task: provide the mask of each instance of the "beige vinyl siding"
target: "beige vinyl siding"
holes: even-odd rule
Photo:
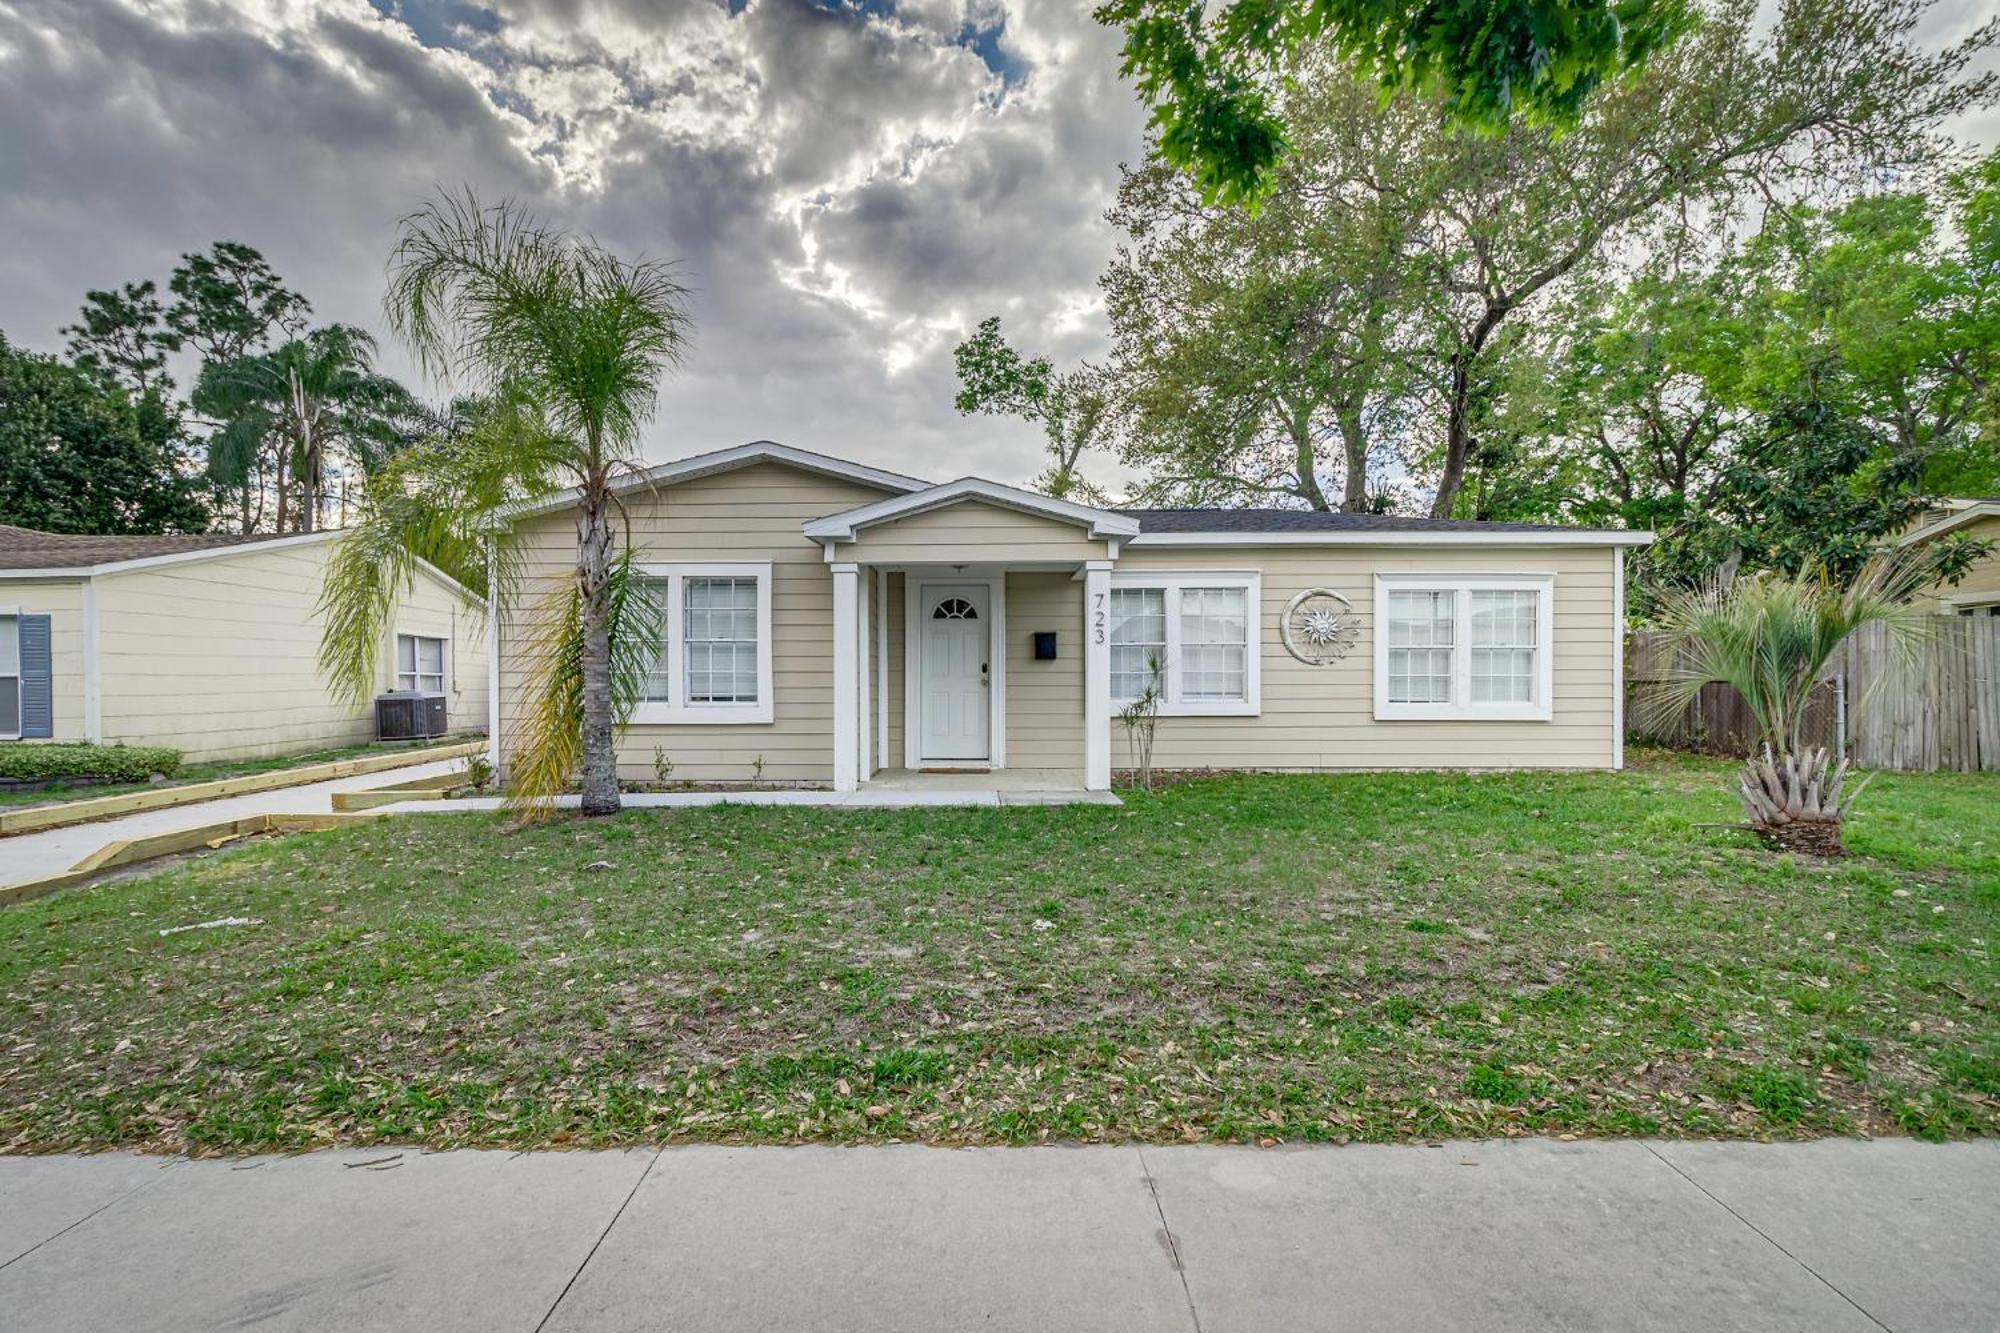
[[[1261,710],[1258,716],[1164,717],[1158,721],[1154,762],[1160,768],[1220,767],[1284,770],[1414,768],[1604,767],[1615,763],[1614,661],[1622,640],[1614,620],[1616,552],[1608,547],[1397,548],[1393,547],[1138,547],[1124,550],[1113,574],[1137,572],[1261,571]],[[1374,709],[1374,573],[1395,571],[1554,574],[1552,719],[1548,721],[1376,721]],[[1361,622],[1362,638],[1343,661],[1326,667],[1307,666],[1287,654],[1279,639],[1279,618],[1288,600],[1307,587],[1328,587],[1348,598]],[[1114,718],[1111,737],[1113,768],[1131,766],[1129,739]]]
[[[619,775],[629,781],[653,781],[656,749],[673,764],[672,781],[739,781],[749,778],[759,755],[764,759],[763,778],[775,782],[826,783],[832,780],[832,581],[821,547],[803,538],[805,521],[880,500],[884,491],[769,462],[624,495],[634,543],[645,563],[772,561],[773,721],[769,723],[635,725],[624,730],[618,742]],[[523,521],[523,592],[506,614],[501,651],[501,721],[503,766],[525,704],[531,666],[528,647],[536,603],[574,577],[576,541],[573,514],[561,510]]]
[[[904,574],[891,572],[888,579],[889,597],[886,611],[888,619],[887,691],[888,745],[884,753],[876,758],[878,766],[886,768],[904,767],[905,707],[904,679],[905,673],[905,651],[904,628],[906,590]],[[879,706],[880,698],[878,694],[875,706]]]
[[[836,558],[885,564],[928,563],[1000,564],[1105,559],[1107,542],[1091,539],[1085,529],[1073,523],[1020,512],[973,499],[964,499],[934,510],[860,529],[855,542],[839,546]]]
[[[174,746],[196,761],[278,755],[362,742],[375,736],[372,698],[357,706],[338,700],[317,672],[320,626],[316,606],[334,540],[287,544],[97,576],[103,732],[106,741]],[[395,631],[446,638],[450,729],[483,732],[487,722],[487,654],[480,614],[437,579],[421,573],[396,608],[380,654],[377,689],[392,688]]]
[[[1082,582],[1063,572],[1010,573],[1006,580],[1006,763],[1015,768],[1081,769],[1084,763],[1083,640]],[[1056,631],[1058,658],[1053,661],[1036,661],[1033,656],[1033,633]]]
[[[1930,589],[1912,602],[1925,611],[1950,611],[1944,600],[2000,598],[2000,516],[1982,518],[1956,530],[1976,539],[1995,543],[1995,550],[1975,562],[1964,577],[1956,584]]]
[[[84,613],[84,580],[80,579],[0,580],[0,607],[12,608],[25,615],[50,615],[53,719],[53,741],[86,740],[85,705],[86,671]]]

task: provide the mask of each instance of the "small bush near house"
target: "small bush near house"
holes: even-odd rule
[[[172,748],[113,745],[24,743],[0,746],[0,782],[35,783],[82,779],[122,783],[144,783],[156,774],[171,776],[180,769],[182,753]]]

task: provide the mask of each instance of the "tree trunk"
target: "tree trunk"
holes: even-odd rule
[[[300,483],[301,492],[300,521],[301,531],[310,532],[316,530],[322,485],[320,447],[315,431],[311,408],[298,375],[295,371],[291,377],[292,407],[301,434]]]
[[[1316,474],[1316,453],[1311,434],[1310,413],[1305,407],[1295,407],[1292,412],[1291,426],[1300,496],[1305,499],[1311,509],[1322,512],[1330,511],[1332,507],[1328,502],[1318,482]]]
[[[274,531],[281,534],[287,532],[288,504],[287,454],[290,450],[287,442],[281,442],[275,452],[276,509]]]
[[[1343,438],[1346,471],[1342,509],[1349,513],[1366,512],[1368,505],[1366,463],[1367,459],[1367,444],[1366,437],[1357,414],[1343,411],[1338,418]]]
[[[610,613],[608,590],[612,534],[608,488],[603,478],[594,478],[584,489],[578,533],[579,547],[576,573],[582,613],[582,812],[587,815],[615,814],[620,808],[616,763],[611,672]]]
[[[1451,358],[1451,368],[1445,458],[1431,517],[1450,518],[1459,491],[1464,481],[1466,464],[1472,442],[1471,401],[1474,370],[1486,344],[1511,308],[1506,304],[1489,304],[1463,345]]]

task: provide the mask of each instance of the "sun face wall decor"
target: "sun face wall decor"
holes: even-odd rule
[[[1333,664],[1343,659],[1359,640],[1358,619],[1351,603],[1339,593],[1327,588],[1308,588],[1295,595],[1286,605],[1280,619],[1280,633],[1283,646],[1295,658],[1309,665],[1320,666]]]

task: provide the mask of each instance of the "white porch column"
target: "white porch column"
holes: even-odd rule
[[[1094,791],[1109,790],[1111,784],[1109,650],[1109,600],[1111,561],[1089,561],[1084,565],[1084,662],[1085,788]]]
[[[858,646],[859,642],[859,566],[853,563],[837,563],[830,565],[833,581],[833,711],[834,789],[839,792],[852,792],[858,788],[859,728],[860,715]]]
[[[858,777],[861,782],[868,782],[874,774],[873,745],[870,631],[873,616],[879,614],[871,592],[870,581],[864,573],[858,577],[858,613],[855,639],[858,668],[857,700],[859,709],[857,731],[858,761]]]

